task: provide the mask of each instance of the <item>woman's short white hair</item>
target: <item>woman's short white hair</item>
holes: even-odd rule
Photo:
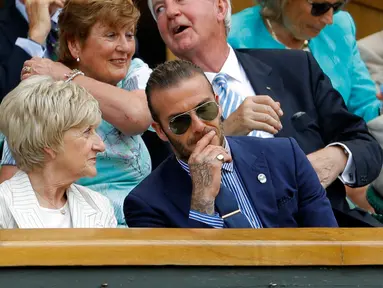
[[[225,18],[225,22],[224,20],[226,31],[226,33],[228,36],[231,28],[231,19],[232,13],[231,0],[226,0],[228,5],[228,9]],[[154,0],[148,0],[148,5],[149,9],[151,12],[154,19],[157,20],[154,12],[152,2]]]
[[[101,120],[101,114],[98,102],[83,88],[71,82],[67,83],[63,81],[54,81],[50,76],[33,76],[23,81],[4,98],[0,106],[0,131],[6,136],[9,148],[14,158],[19,169],[28,172],[36,168],[43,168],[45,161],[45,157],[44,148],[49,148],[58,153],[62,148],[64,131],[65,132],[74,127],[84,127],[88,125],[98,126]]]

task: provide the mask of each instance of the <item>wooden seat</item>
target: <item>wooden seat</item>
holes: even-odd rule
[[[201,230],[175,229],[72,229],[0,230],[0,287],[55,287],[59,288],[112,287],[253,287],[332,287],[381,287],[381,271],[383,263],[383,229],[334,229],[270,229],[248,230],[241,229]]]

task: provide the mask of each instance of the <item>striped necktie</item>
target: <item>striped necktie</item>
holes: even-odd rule
[[[223,112],[223,116],[226,120],[228,118],[230,114],[234,112],[240,105],[242,101],[241,97],[238,95],[228,87],[228,75],[223,73],[218,73],[214,79],[213,82],[213,87],[217,89],[215,89],[219,97],[220,104],[222,108]]]
[[[220,106],[222,107],[222,115],[224,119],[228,118],[230,114],[237,110],[239,106],[240,106],[244,99],[234,91],[229,88],[228,83],[228,75],[224,73],[218,73],[215,77],[212,83],[215,91],[219,97]],[[250,132],[249,136],[256,136],[257,131],[253,130],[255,131]]]

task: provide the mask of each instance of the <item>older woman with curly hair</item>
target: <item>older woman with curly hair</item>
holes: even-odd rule
[[[341,10],[348,0],[258,0],[259,5],[248,8],[232,16],[232,26],[228,41],[235,48],[261,48],[284,49],[301,49],[310,51],[323,70],[329,77],[333,85],[341,94],[350,112],[362,117],[367,122],[380,115],[381,102],[376,98],[375,86],[365,65],[360,56],[355,36],[356,32],[355,24],[350,14]]]
[[[10,150],[20,170],[10,179],[0,185],[0,228],[109,228],[116,227],[117,223],[112,206],[107,198],[85,187],[73,183],[82,177],[93,177],[97,174],[96,165],[96,155],[104,151],[105,147],[103,142],[95,130],[101,121],[101,114],[98,103],[86,90],[73,83],[67,83],[62,81],[56,82],[48,76],[35,76],[23,82],[6,96],[0,106],[0,131],[6,136]]]
[[[98,175],[93,178],[80,178],[77,183],[99,192],[111,200],[115,210],[115,214],[120,225],[126,225],[122,210],[123,202],[127,194],[151,172],[151,159],[147,148],[140,134],[146,131],[152,121],[148,109],[144,90],[151,71],[147,65],[138,58],[131,59],[135,52],[135,33],[140,13],[134,5],[131,0],[67,0],[59,16],[59,62],[54,62],[48,59],[34,58],[25,62],[22,74],[22,80],[34,75],[49,75],[56,80],[70,80],[85,88],[98,100],[102,114],[102,121],[97,131],[105,144],[105,151],[97,156],[97,165]],[[9,157],[4,157],[1,164],[6,165],[2,169],[1,174],[13,174],[16,169]]]

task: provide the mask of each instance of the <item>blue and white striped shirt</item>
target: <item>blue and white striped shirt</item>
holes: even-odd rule
[[[233,192],[237,201],[240,210],[247,218],[253,229],[254,228],[262,228],[262,224],[258,215],[250,201],[250,200],[243,184],[234,166],[233,162],[228,163],[224,163],[222,167],[222,173],[221,184],[228,188],[229,190]],[[215,228],[223,228],[224,224],[223,220],[217,212],[214,216],[204,214],[190,209],[189,218],[206,224]],[[177,159],[183,169],[190,175],[190,172],[188,164],[181,160]],[[228,142],[225,137],[225,147],[230,155],[230,148]]]

